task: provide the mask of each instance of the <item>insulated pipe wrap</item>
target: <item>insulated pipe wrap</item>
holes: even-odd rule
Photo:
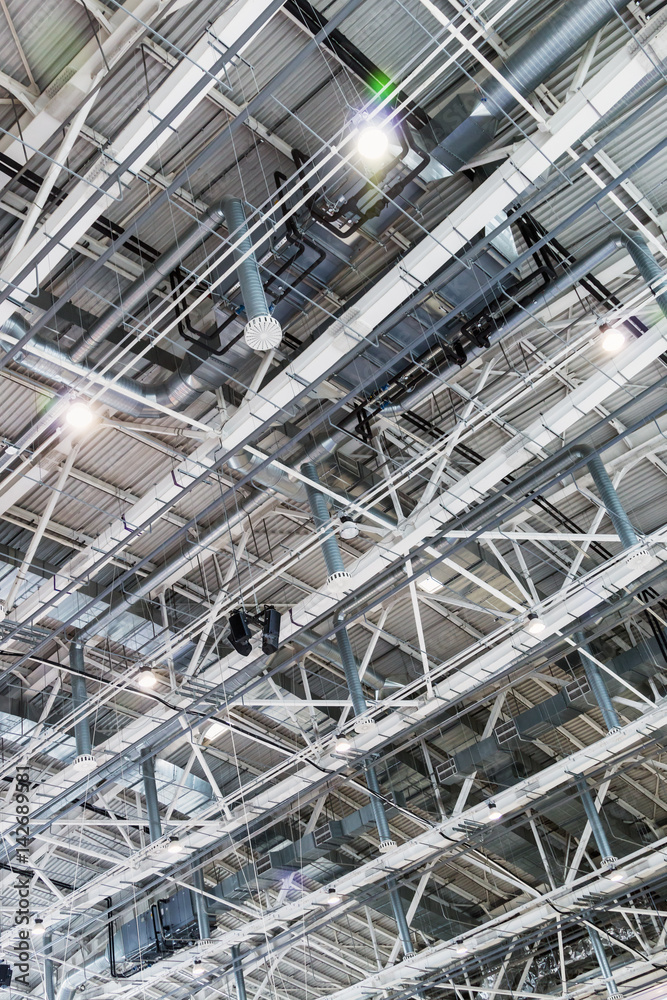
[[[609,862],[612,858],[612,854],[606,833],[594,802],[593,797],[585,779],[579,778],[576,783],[580,798],[582,802],[587,819],[592,831],[598,850],[603,862]]]
[[[644,237],[638,231],[631,234],[624,234],[622,242],[632,258],[639,272],[655,296],[656,301],[661,309],[663,316],[667,317],[667,293],[666,276],[654,258]]]
[[[588,452],[587,467],[592,477],[603,503],[618,534],[624,549],[632,548],[639,543],[639,539],[622,504],[600,457],[596,452]],[[582,449],[582,455],[587,454],[586,450]]]
[[[270,315],[256,257],[252,245],[252,240],[249,235],[243,204],[238,198],[224,198],[222,205],[230,239],[238,244],[234,250],[234,256],[237,263],[237,272],[247,320],[245,331],[245,339],[250,347],[257,350],[265,350],[278,346],[282,337],[281,325]]]
[[[559,68],[566,59],[597,32],[607,24],[615,11],[619,11],[626,6],[626,0],[566,0],[536,31],[533,36],[512,55],[500,68],[502,76],[523,96],[527,95]],[[516,106],[516,99],[496,78],[488,78],[479,85],[492,117],[502,118],[503,114]]]
[[[331,593],[345,593],[349,587],[350,576],[344,566],[337,539],[329,527],[329,517],[327,505],[324,495],[317,487],[306,483],[306,491],[314,522],[320,534],[320,543],[324,556],[328,574],[327,584]],[[301,473],[315,484],[320,482],[315,464],[309,461],[301,464]]]
[[[83,644],[75,641],[70,644],[70,666],[73,672],[71,676],[72,704],[75,711],[84,708],[87,702],[87,695],[85,679],[82,675],[84,670]],[[92,753],[92,745],[88,718],[82,718],[74,727],[75,734],[76,752],[77,757],[89,757]]]

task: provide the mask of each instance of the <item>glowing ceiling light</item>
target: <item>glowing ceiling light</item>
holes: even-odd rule
[[[359,132],[357,138],[357,149],[359,153],[364,159],[373,160],[379,160],[386,155],[389,147],[389,138],[386,132],[377,126],[373,125],[366,125]]]
[[[328,893],[326,899],[327,904],[331,906],[337,905],[339,903],[343,901],[343,896],[339,893],[338,893],[334,887],[328,887]]]
[[[601,345],[604,351],[608,353],[615,353],[621,349],[625,343],[626,339],[625,333],[620,329],[616,327],[608,327],[603,330]]]
[[[544,632],[546,628],[545,622],[535,613],[529,613],[525,629],[528,633],[534,636],[538,636]]]
[[[79,430],[83,430],[89,427],[94,419],[94,414],[90,407],[85,403],[81,401],[74,401],[68,408],[66,412],[66,422],[73,428]]]
[[[138,685],[146,689],[151,689],[157,685],[157,677],[149,670],[145,670],[138,673],[137,680]]]
[[[488,806],[490,810],[488,816],[489,820],[494,821],[494,822],[499,820],[504,816],[503,812],[499,809],[494,801],[489,801]]]
[[[347,754],[352,750],[352,746],[348,739],[344,737],[340,737],[336,742],[334,747],[334,751],[338,754]]]

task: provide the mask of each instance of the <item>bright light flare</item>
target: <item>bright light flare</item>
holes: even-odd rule
[[[150,670],[140,671],[137,677],[137,681],[138,685],[145,689],[151,689],[155,687],[157,683],[157,678]]]
[[[612,327],[603,332],[601,343],[602,349],[606,352],[612,354],[618,352],[624,345],[626,341],[626,335],[620,328]]]
[[[357,139],[357,149],[359,153],[364,159],[371,160],[380,160],[386,155],[389,147],[389,138],[386,132],[380,127],[373,125],[365,125],[359,132]]]
[[[70,427],[77,430],[84,430],[91,426],[94,419],[94,414],[90,407],[85,403],[81,401],[75,401],[68,407],[65,418]]]

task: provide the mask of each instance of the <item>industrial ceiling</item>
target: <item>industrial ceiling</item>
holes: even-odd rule
[[[548,1000],[667,997],[667,158],[667,4],[655,0],[0,0],[0,997],[164,1000]]]

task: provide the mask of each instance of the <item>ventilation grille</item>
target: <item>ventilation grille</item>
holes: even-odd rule
[[[257,875],[259,876],[271,870],[273,866],[269,853],[258,858],[255,865]]]
[[[70,67],[66,67],[52,82],[46,89],[45,93],[50,100],[72,79],[76,71]]]
[[[328,823],[316,828],[313,833],[314,842],[317,847],[321,846],[330,842],[332,838],[332,832],[330,824]]]
[[[570,701],[576,700],[577,698],[589,696],[591,693],[591,688],[589,683],[585,676],[570,682],[564,687],[565,694]]]
[[[499,746],[505,745],[515,740],[519,737],[518,729],[513,719],[498,725],[494,730],[494,735]]]
[[[445,783],[459,773],[454,759],[450,758],[450,759],[437,765],[435,769],[436,777],[441,783]]]

